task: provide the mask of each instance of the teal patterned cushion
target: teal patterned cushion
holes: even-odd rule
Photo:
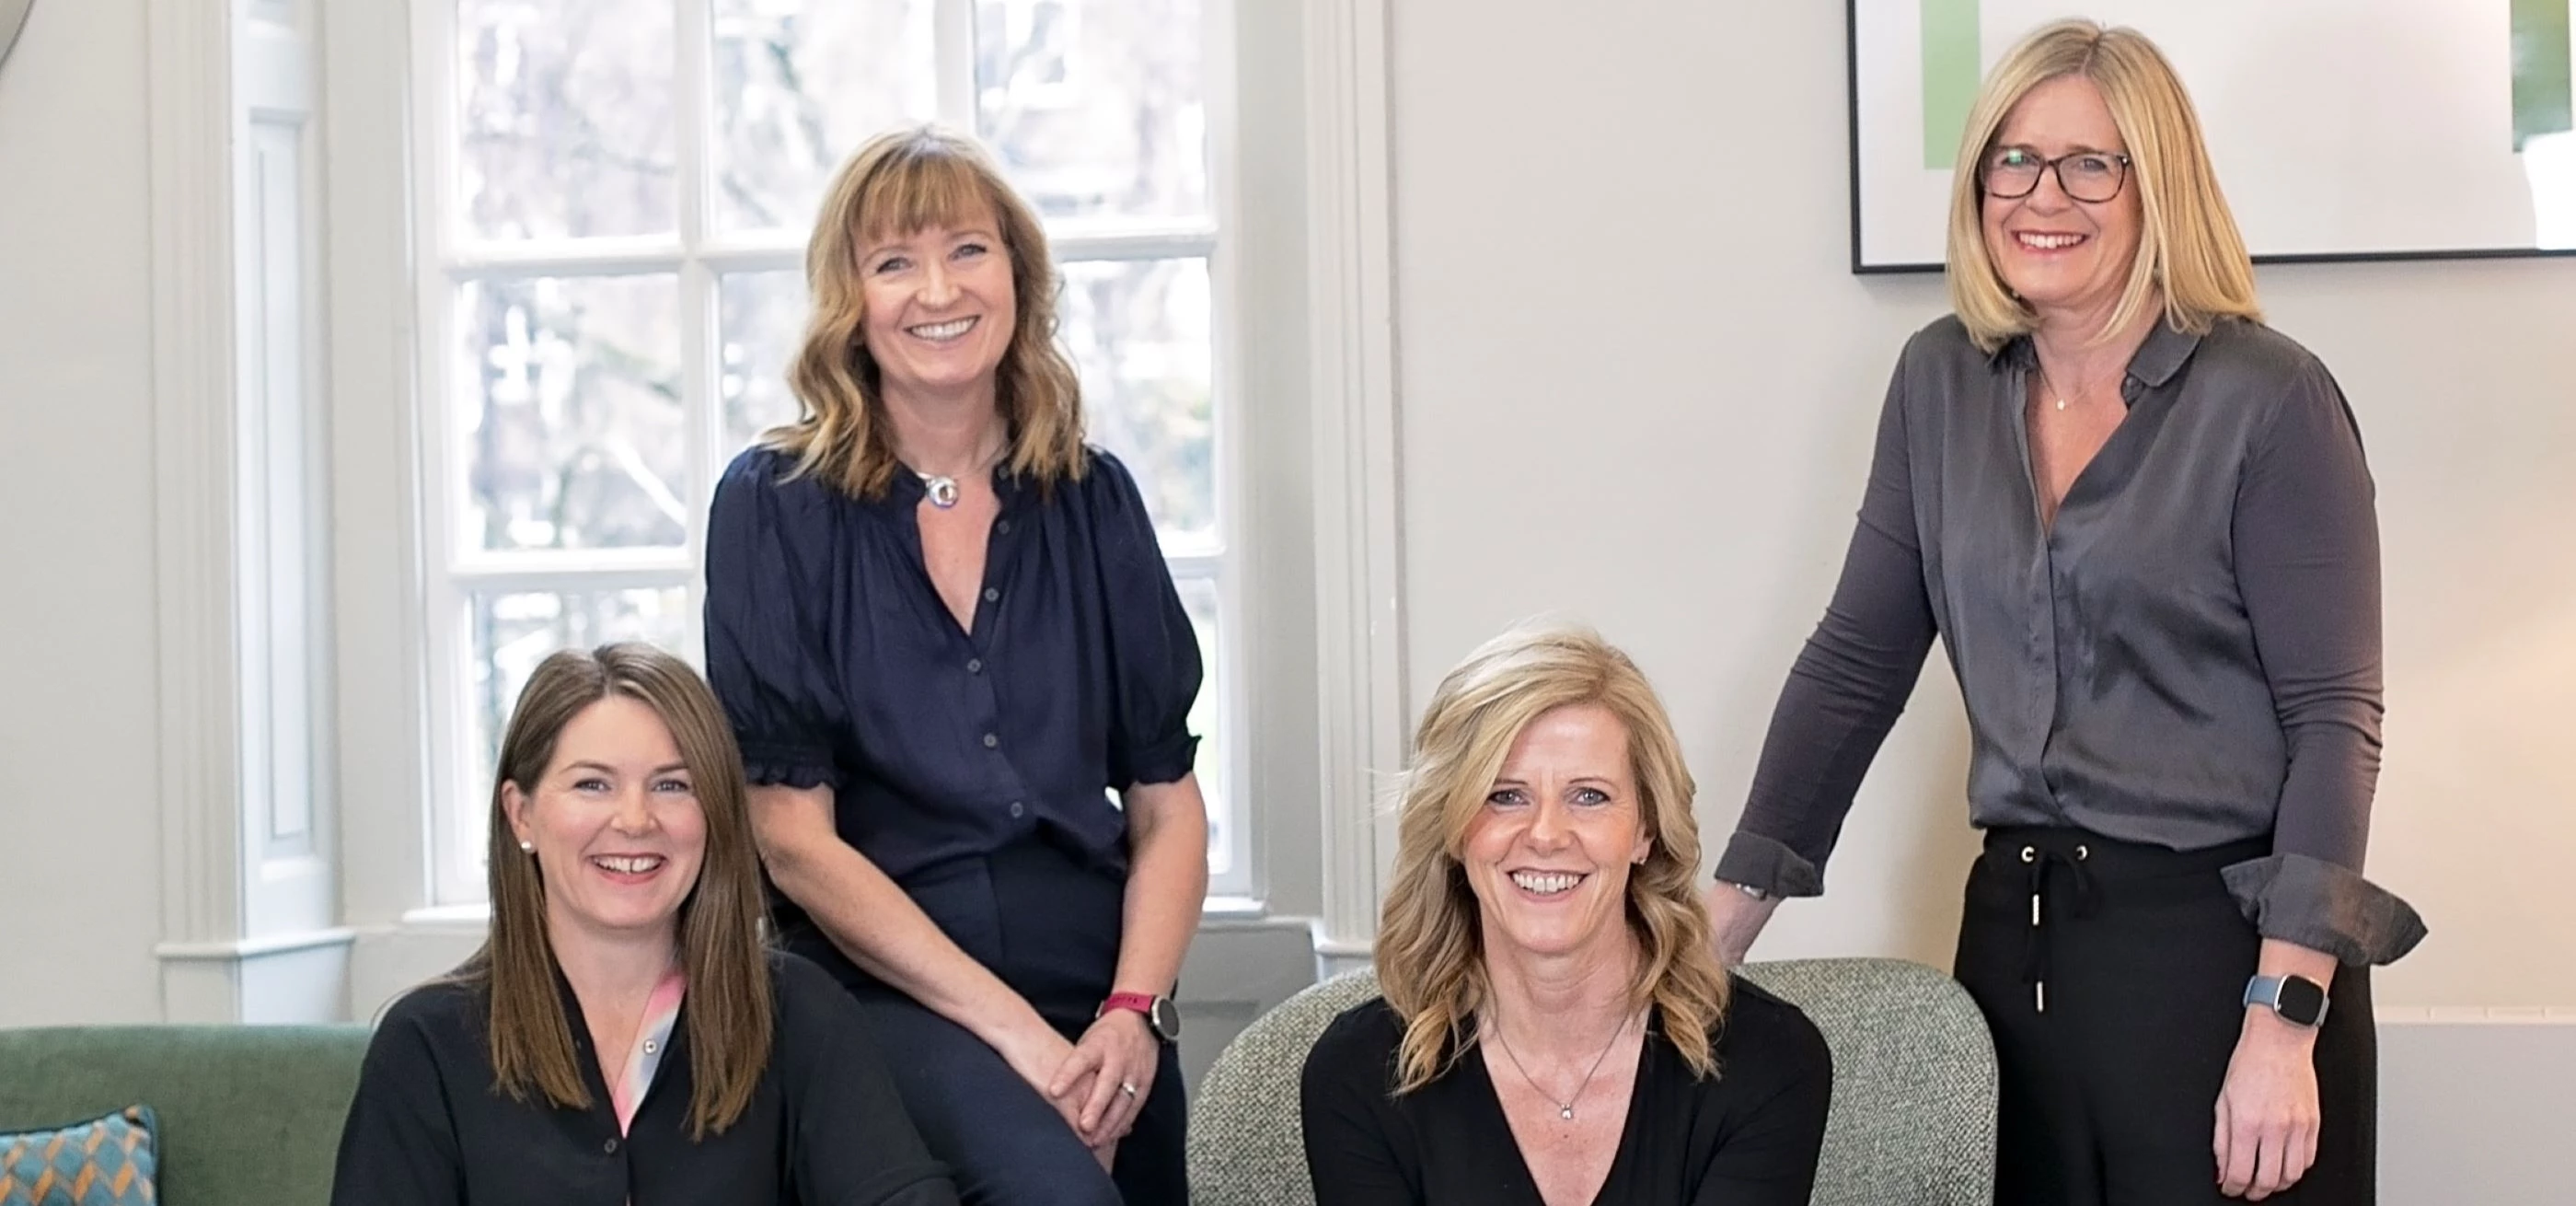
[[[157,1164],[154,1134],[156,1119],[149,1107],[137,1105],[101,1118],[43,1131],[0,1134],[0,1206],[144,1206],[156,1202],[155,1179]]]

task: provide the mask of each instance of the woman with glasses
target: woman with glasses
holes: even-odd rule
[[[2001,57],[1972,108],[1953,196],[1947,259],[1954,312],[1911,339],[1894,374],[1856,530],[1834,598],[1783,688],[1742,818],[1705,897],[1722,955],[1740,959],[1782,896],[1813,896],[1857,788],[1939,636],[1962,690],[1974,742],[1966,790],[1986,848],[1970,871],[1955,972],[1987,1014],[2002,1062],[1999,1202],[2083,1206],[2260,1199],[2353,1205],[2373,1200],[2375,1054],[2367,967],[2403,956],[2425,933],[2413,909],[2360,875],[2381,744],[2380,582],[2373,488],[2354,419],[2330,373],[2306,350],[2261,323],[2249,257],[2220,192],[2190,102],[2166,59],[2139,33],[2070,20],[2036,30]]]

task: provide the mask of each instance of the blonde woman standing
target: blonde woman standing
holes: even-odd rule
[[[2002,1062],[1999,1202],[2076,1206],[2264,1200],[2366,1205],[2374,1196],[2375,1055],[2367,968],[2402,956],[2425,932],[2411,907],[2360,875],[2381,744],[2380,570],[2372,484],[2354,419],[2334,379],[2312,354],[2260,322],[2251,265],[2178,77],[2139,33],[2070,20],[2036,30],[2001,57],[1972,109],[1953,196],[1947,263],[1955,313],[1917,333],[1900,357],[1842,581],[1781,696],[1742,817],[1705,900],[1724,955],[1740,959],[1781,897],[1813,895],[1862,777],[1939,636],[1962,688],[1974,743],[1966,795],[1986,850],[1970,871],[1955,972],[1986,1013]]]

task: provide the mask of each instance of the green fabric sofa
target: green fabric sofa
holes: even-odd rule
[[[157,1026],[0,1029],[0,1133],[83,1121],[133,1104],[149,1105],[158,1115],[159,1200],[181,1206],[319,1206],[327,1201],[337,1143],[369,1036],[365,1026]]]

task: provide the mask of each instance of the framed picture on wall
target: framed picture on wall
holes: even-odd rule
[[[2165,51],[2192,95],[2226,196],[2259,262],[2456,258],[2576,254],[2576,35],[2566,0],[2094,0],[2085,15],[2143,32]],[[1848,0],[1854,272],[1938,270],[1943,257],[1949,191],[1968,111],[1984,73],[2023,33],[2067,14],[2063,0]]]

